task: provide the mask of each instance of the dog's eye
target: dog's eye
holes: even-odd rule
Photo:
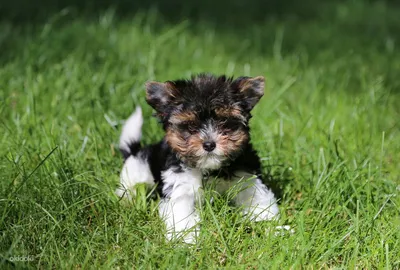
[[[193,125],[189,125],[188,127],[188,131],[192,134],[196,133],[197,132],[197,128],[194,126]]]
[[[231,120],[227,120],[222,123],[222,133],[225,135],[240,128],[242,125],[239,121]]]
[[[196,133],[198,128],[196,123],[193,121],[188,121],[186,122],[185,122],[179,125],[179,127],[183,130],[187,131],[192,134]]]

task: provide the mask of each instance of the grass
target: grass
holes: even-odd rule
[[[0,144],[0,268],[56,268],[215,269],[286,269],[315,268],[400,269],[400,263],[400,109],[400,84],[399,17],[400,7],[382,2],[344,1],[320,5],[316,14],[307,18],[289,15],[277,16],[270,15],[264,20],[229,25],[199,18],[177,23],[152,9],[121,17],[112,9],[98,11],[86,17],[73,9],[66,9],[30,24],[7,20],[0,21]],[[241,218],[237,210],[228,205],[226,196],[217,197],[213,205],[206,203],[201,212],[203,219],[199,245],[192,247],[164,241],[162,221],[158,218],[156,201],[148,200],[144,191],[131,203],[121,203],[113,193],[122,163],[117,147],[121,124],[137,104],[142,104],[146,118],[143,143],[155,142],[164,135],[144,101],[144,82],[153,79],[161,81],[183,77],[202,71],[232,75],[264,75],[267,79],[266,95],[255,109],[252,124],[252,140],[262,159],[264,176],[282,190],[281,203],[282,218],[278,223],[251,223]],[[296,230],[293,235],[276,236],[268,231],[272,226],[290,224]],[[213,194],[207,189],[206,198]]]

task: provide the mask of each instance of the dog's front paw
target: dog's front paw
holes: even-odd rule
[[[256,222],[261,221],[278,220],[279,218],[279,209],[276,203],[274,203],[274,204],[266,206],[258,205],[259,206],[248,207],[243,210],[244,215],[249,217],[250,219],[251,220]]]
[[[199,232],[199,228],[198,226],[194,228],[193,228],[190,230],[185,230],[177,232],[175,231],[171,232],[167,232],[166,237],[167,240],[170,241],[182,241],[183,243],[190,244],[195,244],[197,240]]]

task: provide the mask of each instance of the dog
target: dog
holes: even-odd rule
[[[134,185],[141,183],[156,185],[161,198],[159,208],[160,215],[165,221],[168,240],[180,238],[187,243],[195,243],[198,231],[199,215],[196,206],[201,199],[203,178],[221,179],[216,185],[217,191],[222,192],[233,186],[239,186],[239,190],[232,201],[242,209],[243,214],[255,221],[274,220],[279,218],[279,210],[274,193],[262,182],[260,160],[251,143],[249,122],[252,110],[264,94],[264,77],[241,77],[234,79],[230,77],[207,74],[198,74],[190,78],[164,82],[146,82],[146,101],[155,111],[155,115],[161,123],[166,134],[160,142],[142,148],[140,143],[143,120],[141,108],[137,107],[135,111],[126,121],[122,129],[119,147],[124,159],[124,163],[120,176],[120,185],[115,192],[118,196],[130,199],[135,195]]]

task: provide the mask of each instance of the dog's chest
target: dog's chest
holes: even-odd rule
[[[254,175],[240,171],[234,173],[225,169],[221,169],[217,171],[207,172],[203,172],[203,180],[202,180],[204,188],[213,190],[219,193],[224,193],[236,185],[240,181],[255,177]]]

